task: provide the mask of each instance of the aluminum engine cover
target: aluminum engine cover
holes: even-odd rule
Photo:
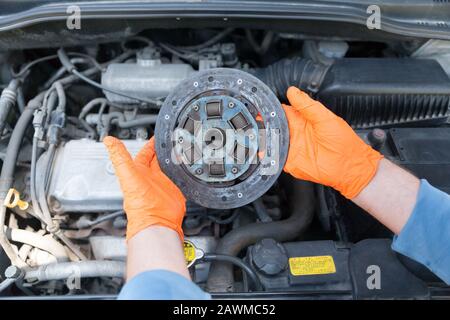
[[[123,197],[118,180],[115,175],[107,150],[103,143],[90,140],[73,140],[58,148],[53,164],[49,187],[48,198],[50,209],[53,213],[72,212],[100,212],[122,210],[122,205]],[[147,141],[141,140],[123,140],[123,142],[133,157],[139,151]],[[39,169],[39,162],[38,164],[38,173],[44,171]]]

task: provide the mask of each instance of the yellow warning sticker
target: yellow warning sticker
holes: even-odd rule
[[[307,257],[295,257],[289,258],[289,265],[291,274],[295,276],[312,275],[329,274],[336,273],[336,269],[333,257],[331,256],[311,256]]]
[[[194,261],[196,257],[196,250],[194,245],[189,241],[185,240],[184,243],[184,254],[186,262],[188,265]]]

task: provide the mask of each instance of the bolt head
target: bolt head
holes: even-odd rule
[[[17,278],[22,274],[22,270],[16,266],[10,265],[5,271],[5,277],[8,278]]]

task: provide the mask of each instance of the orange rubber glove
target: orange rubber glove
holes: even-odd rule
[[[283,105],[288,121],[290,132],[290,144],[287,161],[284,170],[297,178],[314,182],[329,186],[337,190],[348,199],[355,198],[373,178],[377,170],[379,162],[383,156],[360,139],[348,124],[341,118],[337,116],[319,102],[312,99],[305,93],[294,87],[290,87],[286,93],[291,106]]]
[[[182,229],[182,223],[186,209],[185,205],[186,199],[179,189],[160,169],[154,148],[154,137],[142,148],[133,161],[121,140],[108,136],[103,141],[107,148],[117,176],[119,180],[124,197],[124,209],[126,213],[128,222],[127,227],[127,239],[131,238],[140,231],[150,226],[157,225],[167,227],[176,231],[183,242],[184,236]]]

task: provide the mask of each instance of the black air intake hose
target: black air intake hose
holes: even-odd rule
[[[311,60],[297,57],[290,59],[284,59],[266,67],[250,70],[252,74],[264,82],[282,101],[287,101],[286,94],[287,89],[291,86],[295,86],[309,93],[316,93],[318,90],[326,74],[329,67],[320,63],[316,63]]]
[[[446,122],[450,114],[450,79],[441,66],[434,60],[403,58],[348,58],[336,59],[329,65],[306,58],[285,59],[263,68],[250,70],[250,72],[267,84],[281,101],[286,101],[286,91],[289,86],[296,86],[310,94],[356,129],[396,126],[405,124],[414,125],[438,125]]]
[[[309,226],[313,218],[315,206],[315,198],[313,184],[309,182],[301,181],[287,176],[283,176],[284,189],[289,190],[287,195],[289,203],[290,215],[288,219],[274,222],[254,223],[240,227],[231,231],[222,238],[219,242],[215,253],[227,255],[236,256],[244,249],[265,238],[271,238],[280,242],[289,241],[295,239],[303,233]],[[207,283],[207,290],[211,292],[230,292],[234,291],[234,285],[233,268],[230,263],[216,262],[212,264]]]

